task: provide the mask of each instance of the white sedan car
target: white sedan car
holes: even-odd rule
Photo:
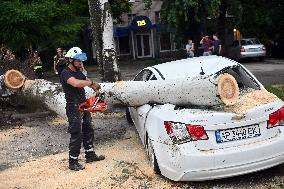
[[[258,39],[254,38],[244,38],[242,39],[233,41],[232,45],[229,49],[228,56],[233,59],[235,60],[239,60],[247,58],[257,58],[261,61],[263,61],[266,55],[266,49],[264,45],[260,43]]]
[[[148,104],[138,107],[128,107],[126,112],[128,121],[133,121],[148,155],[152,166],[155,172],[175,181],[196,181],[216,179],[245,174],[269,168],[284,163],[284,126],[284,104],[282,100],[276,99],[275,101],[257,106],[248,110],[242,115],[231,112],[226,112],[218,107],[210,106],[193,106],[183,107],[172,104]],[[208,57],[200,57],[175,61],[145,68],[141,72],[137,74],[134,80],[138,81],[159,80],[165,80],[187,78],[192,78],[201,74],[207,74],[206,70],[214,70],[215,74],[226,73],[234,74],[240,90],[247,88],[257,89],[264,89],[263,85],[244,67],[238,63],[226,58],[214,56]],[[200,70],[200,63],[202,63],[202,69]]]

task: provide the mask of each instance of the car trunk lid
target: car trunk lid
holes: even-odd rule
[[[201,113],[195,114],[194,118],[189,119],[184,122],[194,125],[202,125],[204,128],[209,138],[208,140],[193,141],[197,149],[202,150],[211,150],[230,147],[235,146],[239,146],[243,145],[257,142],[265,140],[274,137],[279,133],[279,129],[267,129],[267,122],[269,118],[269,114],[273,113],[283,106],[283,102],[281,100],[277,100],[277,101],[267,104],[262,105],[248,110],[242,114],[238,114],[231,112],[210,111]]]
[[[256,44],[254,45],[247,45],[243,46],[245,50],[245,52],[253,52],[262,51],[263,49],[263,45]]]

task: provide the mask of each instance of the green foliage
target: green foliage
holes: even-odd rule
[[[162,17],[162,21],[163,21],[172,25],[173,26],[179,26],[181,23],[188,22],[191,20],[194,20],[199,21],[204,19],[209,16],[214,17],[219,14],[218,13],[220,2],[220,0],[165,0],[163,4],[161,15]]]
[[[242,36],[247,37],[258,37],[264,41],[268,39],[276,39],[283,38],[284,28],[284,0],[252,0],[248,2],[247,0],[164,0],[164,2],[161,13],[162,22],[169,24],[177,29],[177,34],[181,38],[187,34],[188,36],[188,31],[196,30],[196,28],[200,28],[200,23],[209,23],[213,26],[214,30],[226,27],[224,26],[225,22],[221,22],[222,18],[224,21],[226,15],[234,16],[227,19],[233,26],[235,25],[241,32]],[[196,33],[202,31],[193,31]],[[211,18],[210,22],[207,18]],[[191,24],[195,22],[198,24]]]
[[[284,100],[284,85],[282,84],[278,85],[270,85],[265,88],[270,92],[274,94],[283,100]]]
[[[241,1],[242,11],[241,20],[239,20],[239,26],[244,36],[257,36],[264,39],[268,37],[272,37],[276,34],[284,34],[284,0],[269,0],[271,1],[263,0],[253,0],[252,2],[248,3],[244,0]]]
[[[76,17],[74,14],[75,8],[75,4],[72,8],[69,3],[62,2],[55,0],[44,0],[46,1],[29,0],[23,1],[17,0],[11,1],[2,1],[0,8],[0,43],[4,44],[17,51],[32,47],[41,48],[41,50],[62,45],[67,45],[74,42],[79,31],[81,31],[87,20],[86,18],[80,16]]]
[[[4,44],[9,47],[18,52],[31,47],[39,49],[43,51],[47,49],[53,49],[59,46],[70,46],[75,44],[78,40],[78,34],[87,26],[89,19],[89,13],[88,0],[43,0],[45,1],[37,0],[2,0],[0,8],[0,44]],[[130,11],[131,5],[127,0],[110,0],[114,18],[118,19],[122,13]]]
[[[145,9],[150,9],[150,8],[152,4],[152,0],[143,0],[143,1],[145,5]]]
[[[120,19],[120,16],[124,13],[132,12],[131,11],[131,3],[129,3],[129,0],[109,0],[109,2],[111,6],[111,10],[113,19],[118,21],[118,22],[122,21]]]
[[[176,29],[176,33],[175,38],[177,49],[182,47],[184,37],[188,37],[189,36],[188,32],[191,31],[191,36],[195,35],[200,34],[201,27],[201,23],[205,23],[206,17],[215,17],[219,14],[219,10],[220,0],[165,0],[162,7],[161,14],[161,22],[168,24],[172,27]]]

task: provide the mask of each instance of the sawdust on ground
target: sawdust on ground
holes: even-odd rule
[[[57,126],[66,125],[68,123],[67,120],[62,118],[58,116],[59,117],[55,117],[51,122],[51,124]]]
[[[164,178],[155,176],[149,164],[143,148],[136,133],[133,131],[129,131],[123,139],[115,143],[111,143],[97,149],[97,153],[106,155],[106,159],[103,161],[97,162],[90,164],[85,164],[85,170],[77,172],[70,171],[67,166],[67,158],[68,154],[66,152],[54,155],[51,155],[22,164],[17,167],[14,167],[0,172],[0,189],[12,189],[19,188],[23,189],[38,188],[59,188],[63,189],[82,188],[94,188],[99,189],[118,188],[120,189],[125,188],[158,188],[156,189],[177,188],[171,182]],[[82,156],[80,161],[84,164]]]
[[[29,131],[33,128],[29,127],[20,127],[16,128],[11,128],[7,130],[4,132],[0,132],[0,141],[2,141],[2,142],[10,140],[15,137],[23,134],[26,133],[31,132]]]

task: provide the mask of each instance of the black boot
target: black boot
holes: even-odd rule
[[[69,169],[72,170],[77,171],[82,170],[86,167],[83,167],[80,163],[79,164],[77,159],[71,159],[70,157],[69,162]]]
[[[85,153],[86,163],[90,163],[96,161],[100,161],[105,159],[105,157],[106,156],[102,155],[97,156],[94,151],[90,152],[87,152]]]

